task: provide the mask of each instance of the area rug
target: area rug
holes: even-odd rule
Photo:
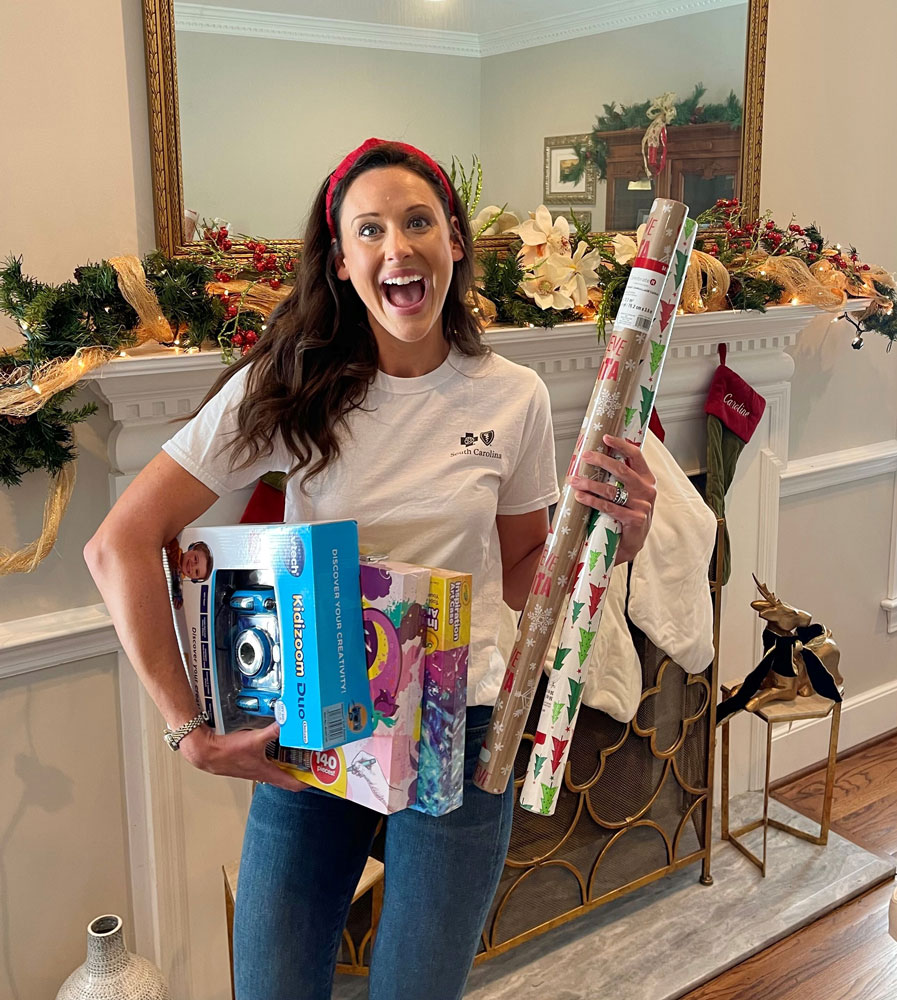
[[[781,831],[769,829],[767,878],[729,843],[715,840],[712,864],[713,886],[699,884],[700,864],[657,881],[474,968],[464,1000],[662,1000],[673,1000],[869,889],[895,876],[894,860],[870,852],[831,832],[827,846],[817,846]],[[737,796],[730,805],[730,822],[734,828],[762,813],[762,794],[750,792]],[[333,1000],[363,1000],[367,995],[367,979],[338,975]],[[819,829],[813,822],[774,800],[770,805],[770,815],[809,832]],[[762,831],[756,831],[742,839],[758,855],[762,849]]]

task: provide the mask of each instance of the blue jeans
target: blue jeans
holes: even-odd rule
[[[337,955],[352,896],[370,851],[380,814],[312,788],[297,794],[263,784],[254,793],[243,845],[234,920],[235,989],[237,1000],[330,1000]],[[384,901],[371,961],[369,996],[372,1000],[458,1000],[461,996],[499,880],[510,839],[513,805],[513,782],[501,797],[476,789],[471,778],[492,710],[480,705],[468,710],[463,806],[445,816],[432,817],[408,809],[386,819]]]

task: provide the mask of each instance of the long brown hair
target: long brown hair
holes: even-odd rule
[[[203,405],[243,368],[251,365],[244,395],[237,412],[238,435],[224,447],[233,449],[233,457],[241,468],[272,452],[278,432],[296,462],[290,476],[302,471],[302,487],[340,455],[338,428],[346,428],[349,413],[363,404],[378,366],[377,344],[368,322],[366,309],[350,281],[338,280],[334,264],[340,243],[331,241],[325,204],[329,178],[322,184],[311,209],[295,286],[267,321],[267,330],[254,348],[220,375],[201,404]],[[465,355],[481,356],[490,352],[481,339],[482,330],[467,301],[474,284],[473,240],[463,204],[449,181],[455,206],[462,206],[455,216],[464,256],[456,262],[442,312],[443,336],[449,344]],[[358,176],[369,169],[399,165],[424,177],[440,199],[447,220],[451,220],[448,197],[440,179],[421,159],[389,142],[362,153],[335,189],[330,210],[338,233],[341,207],[346,190]]]

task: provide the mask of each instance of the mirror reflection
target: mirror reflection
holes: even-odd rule
[[[474,155],[483,166],[482,209],[492,206],[524,218],[541,203],[586,216],[592,230],[636,228],[657,195],[683,199],[696,214],[717,200],[738,195],[748,0],[706,0],[702,12],[675,16],[683,4],[658,0],[622,10],[618,0],[552,0],[548,18],[543,0],[293,0],[222,0],[216,5],[175,3],[177,70],[185,210],[188,220],[226,219],[233,232],[287,239],[299,238],[316,188],[345,153],[370,135],[412,142],[448,165],[456,155],[469,173]]]

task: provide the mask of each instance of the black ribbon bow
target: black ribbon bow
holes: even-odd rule
[[[746,678],[736,693],[720,703],[717,709],[717,725],[736,712],[745,709],[749,701],[760,689],[763,681],[771,671],[783,677],[796,677],[793,661],[793,649],[799,641],[802,645],[800,652],[803,658],[809,680],[815,692],[835,702],[841,702],[842,698],[834,679],[819,657],[807,644],[825,634],[824,626],[818,623],[805,626],[799,626],[791,633],[783,636],[766,627],[763,634],[764,657]]]

